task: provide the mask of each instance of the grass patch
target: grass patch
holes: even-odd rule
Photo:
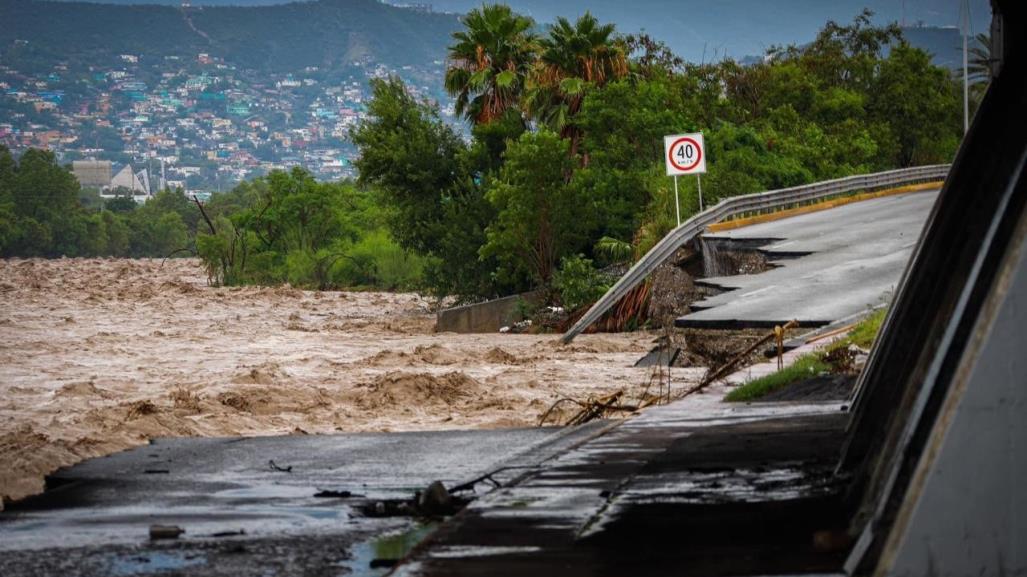
[[[857,323],[849,332],[845,337],[834,342],[828,346],[828,350],[831,350],[855,345],[864,349],[869,349],[872,345],[882,325],[887,313],[887,308],[881,308]]]
[[[744,402],[754,400],[791,384],[824,372],[833,372],[835,368],[824,360],[824,355],[832,351],[854,345],[864,349],[870,349],[882,325],[888,310],[882,307],[854,325],[846,336],[833,342],[824,350],[806,354],[798,357],[793,364],[779,371],[744,384],[726,395],[725,400],[729,402]]]
[[[822,360],[820,353],[808,353],[797,358],[793,364],[779,371],[754,380],[744,384],[726,395],[725,400],[731,402],[742,402],[754,400],[793,383],[819,374],[830,370],[831,366]]]

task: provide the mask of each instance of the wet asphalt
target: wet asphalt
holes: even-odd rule
[[[805,214],[710,235],[705,238],[760,244],[759,248],[777,268],[757,274],[719,277],[702,279],[702,283],[726,291],[691,305],[693,312],[676,320],[678,326],[697,328],[731,328],[775,326],[796,318],[802,326],[818,326],[851,316],[890,300],[938,194],[936,190],[865,200],[827,210]]]
[[[11,577],[34,575],[383,575],[388,558],[405,552],[395,543],[416,532],[423,522],[411,515],[381,517],[365,514],[381,502],[406,501],[436,479],[451,487],[494,473],[461,495],[471,498],[538,468],[541,463],[599,432],[606,424],[598,422],[574,429],[552,428],[207,439],[159,439],[146,446],[82,463],[49,476],[46,493],[11,505],[0,515],[0,575]],[[150,540],[151,525],[175,526],[186,531],[175,540]]]

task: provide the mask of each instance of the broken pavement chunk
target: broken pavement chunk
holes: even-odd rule
[[[186,531],[178,526],[170,525],[155,525],[150,525],[149,532],[149,536],[151,540],[176,539],[182,534]]]
[[[353,493],[347,490],[322,490],[314,494],[314,497],[319,498],[350,498],[354,496]]]
[[[417,500],[417,504],[419,512],[426,515],[444,515],[452,513],[453,505],[452,498],[449,492],[441,481],[434,481],[424,491],[420,493]]]

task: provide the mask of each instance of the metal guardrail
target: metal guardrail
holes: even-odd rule
[[[744,214],[775,210],[854,192],[875,190],[932,181],[944,180],[951,165],[946,164],[915,167],[848,177],[788,188],[728,198],[689,219],[670,232],[635,264],[562,336],[562,342],[568,343],[601,316],[682,246],[700,234],[710,225],[731,217]]]

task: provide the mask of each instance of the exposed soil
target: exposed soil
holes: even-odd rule
[[[648,315],[657,327],[673,327],[675,319],[691,312],[692,303],[720,293],[722,289],[699,283],[695,280],[711,276],[727,276],[757,274],[775,268],[768,261],[766,255],[756,250],[738,247],[732,248],[723,248],[731,245],[723,241],[706,239],[698,245],[711,254],[706,254],[689,245],[679,248],[672,257],[654,270],[650,277],[651,284]]]
[[[199,262],[189,260],[101,260],[0,260],[0,463],[0,497],[19,498],[42,490],[43,476],[61,466],[132,447],[159,436],[224,436],[531,426],[556,398],[600,396],[622,389],[639,392],[649,380],[649,370],[631,365],[652,346],[653,333],[580,335],[571,345],[559,346],[557,335],[436,335],[429,301],[415,294],[313,292],[284,287],[208,288]],[[682,383],[699,378],[699,369],[674,373]]]
[[[728,238],[702,237],[698,243],[702,248],[703,272],[702,276],[711,277],[760,274],[775,267],[768,260],[766,254],[756,249],[767,242],[740,241]]]
[[[775,267],[769,263],[765,254],[755,250],[720,250],[717,255],[717,268],[720,272],[719,276],[749,275],[763,273]]]
[[[685,350],[689,353],[687,357],[689,364],[679,366],[691,366],[700,365],[714,367],[720,367],[762,338],[768,335],[771,331],[767,329],[722,330],[718,329],[686,329],[677,334]],[[742,367],[767,360],[763,355],[764,347],[759,347],[737,366]],[[796,329],[785,332],[785,340],[801,332]],[[680,356],[679,361],[685,362]]]
[[[648,314],[657,326],[672,327],[675,319],[690,312],[689,306],[692,302],[705,298],[708,289],[695,285],[694,278],[701,275],[702,267],[702,255],[689,246],[681,248],[666,262],[656,268],[650,277],[651,288]]]

